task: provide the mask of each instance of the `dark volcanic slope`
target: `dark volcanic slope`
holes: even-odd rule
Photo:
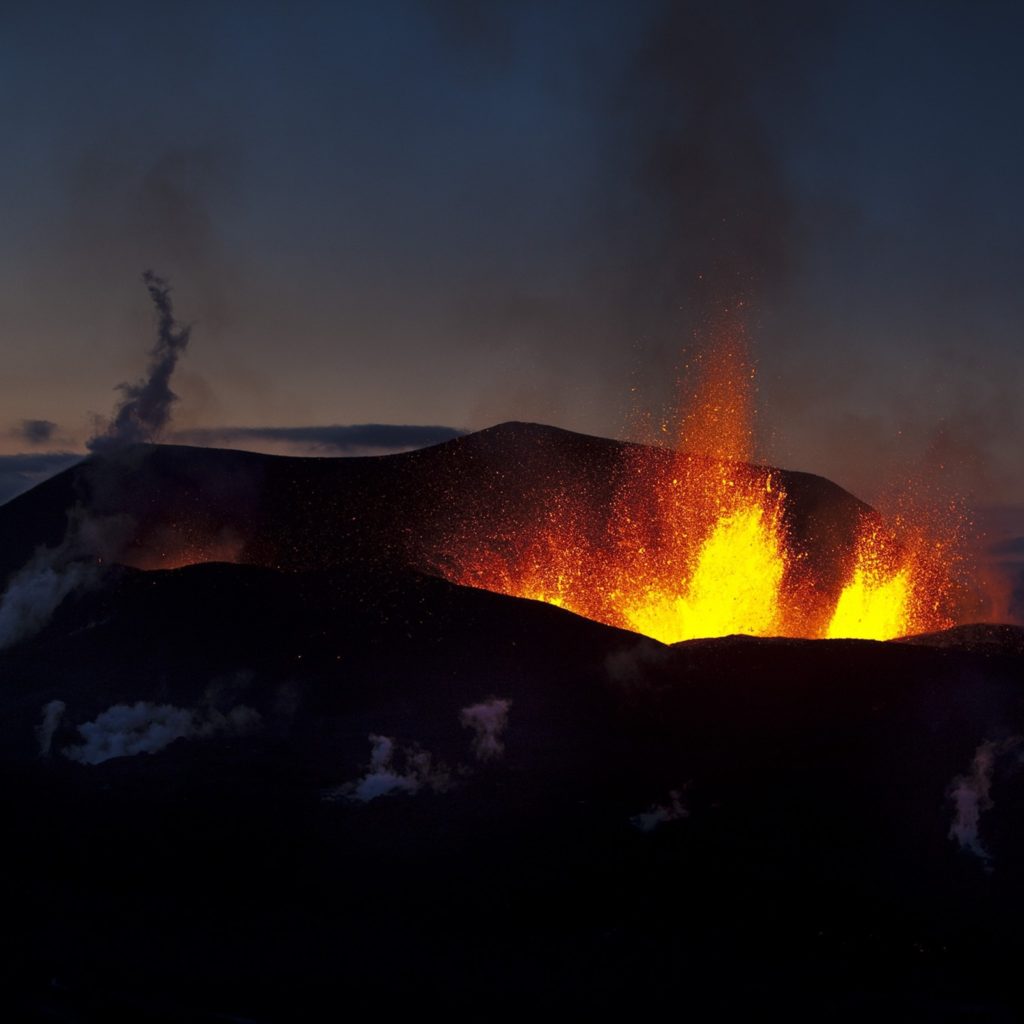
[[[585,527],[598,542],[604,536],[609,504],[625,468],[624,456],[633,446],[538,425],[508,423],[427,449],[386,457],[322,459],[278,457],[231,451],[165,446],[140,446],[113,456],[93,457],[0,507],[0,580],[21,567],[39,545],[57,546],[65,536],[72,509],[80,552],[150,568],[199,560],[224,559],[294,569],[320,569],[351,563],[432,568],[444,559],[451,536],[513,536],[543,515],[558,494],[571,494],[579,507],[593,511]],[[820,477],[787,472],[780,475],[788,494],[790,526],[796,542],[821,564],[838,567],[849,550],[857,518],[867,508],[842,489]]]
[[[21,1019],[129,1020],[308,1020],[318,998],[351,1012],[436,1006],[491,1017],[544,1005],[576,1012],[653,1007],[685,990],[690,1007],[733,1015],[783,1000],[792,1019],[995,1020],[1017,1004],[1016,967],[1024,863],[1021,658],[998,647],[975,651],[895,644],[724,639],[665,647],[543,605],[464,588],[408,572],[290,572],[221,563],[158,573],[110,568],[93,589],[70,596],[41,634],[0,654],[0,807],[7,823],[3,884],[5,992]],[[84,765],[69,758],[108,707],[138,703],[193,712],[207,724],[243,705],[252,712],[244,728],[199,730],[158,750]],[[426,751],[448,782],[362,801],[323,796],[368,774],[372,734],[393,738],[397,773]],[[989,803],[978,803],[976,853],[949,839],[957,780],[971,779],[985,750],[991,752]],[[493,697],[510,701],[500,757],[479,761],[460,712]],[[67,705],[47,758],[38,756],[36,728],[54,699]]]

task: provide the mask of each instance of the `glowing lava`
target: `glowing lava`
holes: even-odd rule
[[[917,533],[882,527],[880,517],[871,514],[823,560],[813,561],[791,536],[786,493],[773,472],[752,464],[753,373],[746,359],[742,331],[734,328],[712,352],[690,368],[698,384],[684,399],[679,434],[672,449],[635,446],[626,450],[609,505],[602,511],[557,487],[541,514],[524,527],[487,541],[465,536],[449,550],[444,573],[457,582],[554,604],[598,621],[639,632],[665,642],[730,635],[887,639],[953,624],[944,607],[950,588],[947,545],[925,543]]]
[[[667,642],[737,633],[764,636],[786,632],[784,589],[791,562],[783,516],[785,496],[769,471],[750,465],[752,442],[753,373],[746,360],[741,334],[732,333],[711,353],[695,362],[696,389],[682,401],[685,410],[675,452],[660,458],[643,448],[631,456],[638,463],[615,499],[611,531],[618,536],[617,555],[610,564],[592,567],[598,578],[609,575],[613,581],[607,590],[612,600],[607,608],[581,612]]]
[[[778,519],[778,504],[773,509],[756,500],[745,500],[721,514],[697,550],[691,573],[648,586],[641,582],[639,587],[623,588],[621,604],[623,617],[631,629],[666,642],[737,633],[764,636],[780,632],[779,598],[786,564],[786,552]]]
[[[955,624],[946,607],[952,587],[952,570],[957,558],[955,540],[959,523],[948,524],[946,532],[929,541],[924,534],[897,517],[895,526],[886,527],[879,523],[863,524],[858,539],[853,569],[841,592],[824,635],[829,638],[886,639],[945,628]]]
[[[912,567],[908,562],[894,564],[891,558],[886,557],[885,545],[877,530],[870,530],[861,537],[852,576],[843,588],[825,634],[829,638],[857,638],[886,639],[910,633],[911,600],[913,595]]]

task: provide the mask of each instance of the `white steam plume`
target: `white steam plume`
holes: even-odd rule
[[[77,727],[83,743],[65,748],[62,752],[66,758],[85,764],[95,765],[113,758],[156,753],[180,738],[207,738],[218,734],[231,735],[244,735],[255,731],[261,724],[260,713],[244,705],[238,705],[225,713],[212,709],[196,710],[141,701],[133,705],[113,705],[94,719]]]
[[[369,737],[371,745],[370,761],[365,774],[357,780],[324,792],[324,798],[333,800],[342,798],[365,803],[382,796],[399,793],[413,794],[426,787],[436,792],[445,792],[450,782],[450,774],[440,765],[434,765],[432,754],[417,747],[397,747],[392,738],[372,733]]]
[[[511,701],[506,699],[492,698],[485,701],[462,709],[459,716],[462,726],[473,730],[473,751],[478,760],[484,761],[500,758],[504,752],[503,734],[507,726]]]
[[[70,592],[91,581],[96,573],[95,565],[83,559],[103,552],[101,533],[109,532],[109,525],[125,525],[116,521],[117,517],[94,519],[73,510],[64,540],[56,548],[40,550],[10,581],[0,600],[0,649],[28,638],[41,630],[61,602]],[[120,384],[119,389],[124,396],[112,419],[103,430],[86,443],[93,452],[113,451],[133,443],[157,439],[170,421],[172,407],[177,397],[170,388],[170,380],[178,360],[188,347],[190,328],[178,324],[174,316],[168,283],[151,271],[145,271],[143,279],[158,314],[158,338],[151,354],[147,377],[134,384]]]
[[[72,592],[86,589],[96,584],[100,577],[99,560],[110,560],[113,553],[117,551],[130,527],[130,518],[121,515],[91,516],[77,505],[68,514],[68,525],[61,543],[54,548],[40,547],[24,566],[11,577],[0,599],[0,650],[28,639],[43,629],[64,599]]]
[[[43,706],[43,721],[37,729],[36,734],[38,739],[40,756],[46,757],[50,754],[54,735],[66,709],[65,703],[60,700],[53,700]]]
[[[647,811],[630,818],[631,825],[643,832],[651,832],[661,825],[669,822],[683,819],[689,817],[689,812],[682,802],[682,793],[678,790],[671,790],[669,794],[669,803],[654,805]]]
[[[82,561],[62,565],[61,549],[42,549],[12,577],[0,600],[0,650],[35,635],[44,627],[57,608],[69,593],[91,582],[97,573],[95,567]]]
[[[991,791],[994,770],[998,756],[1018,748],[1024,740],[1020,737],[1012,737],[999,743],[985,741],[977,748],[968,773],[955,778],[949,788],[948,793],[954,804],[954,816],[948,835],[950,839],[958,842],[960,848],[977,856],[987,871],[992,871],[992,856],[980,837],[979,828],[982,815],[994,807]]]

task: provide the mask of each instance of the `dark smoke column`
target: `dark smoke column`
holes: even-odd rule
[[[151,441],[157,438],[170,421],[172,405],[178,398],[170,388],[170,380],[179,358],[188,347],[191,327],[177,324],[173,314],[169,283],[148,269],[142,277],[158,312],[158,340],[151,353],[147,378],[134,384],[124,383],[117,386],[124,398],[105,430],[89,439],[86,447],[93,452],[107,452],[130,444]]]

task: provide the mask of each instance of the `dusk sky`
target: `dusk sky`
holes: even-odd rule
[[[6,159],[0,167],[0,455],[78,452],[116,401],[115,384],[141,376],[154,338],[153,310],[140,276],[149,267],[171,282],[176,315],[193,326],[191,345],[175,373],[175,428],[215,444],[219,428],[263,429],[382,423],[476,429],[509,419],[534,420],[607,436],[629,436],[633,403],[664,403],[685,352],[725,305],[744,303],[758,372],[764,455],[782,466],[822,473],[870,500],[886,475],[941,464],[977,504],[1024,503],[1024,194],[1022,6],[1015,3],[808,4],[423,0],[291,4],[268,2],[5,5],[0,18],[0,98]],[[267,433],[266,450],[297,450],[315,434]]]

